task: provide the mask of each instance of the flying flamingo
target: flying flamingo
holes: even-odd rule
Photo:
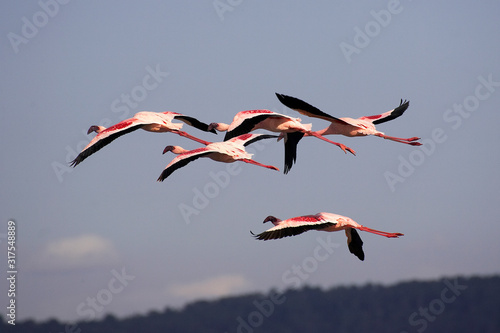
[[[89,128],[87,135],[95,131],[97,134],[75,159],[69,164],[74,167],[91,155],[110,143],[117,138],[140,128],[146,131],[153,132],[170,132],[175,133],[201,143],[205,144],[207,142],[197,138],[181,130],[183,123],[172,123],[172,120],[176,119],[203,131],[210,132],[217,134],[215,130],[207,128],[209,125],[199,121],[197,119],[174,112],[155,112],[143,111],[137,113],[131,118],[122,121],[108,128],[94,125]]]
[[[231,124],[219,123],[211,123],[208,129],[215,129],[219,131],[227,131],[224,140],[230,139],[239,135],[259,129],[264,129],[269,131],[282,133],[277,141],[284,137],[285,151],[285,159],[284,174],[288,173],[296,159],[297,145],[304,135],[313,136],[338,146],[345,152],[349,151],[355,156],[355,151],[344,145],[327,139],[315,132],[311,131],[312,124],[302,124],[300,118],[295,118],[268,110],[263,109],[259,110],[251,110],[239,112],[235,115]]]
[[[400,105],[394,109],[378,115],[361,117],[356,119],[346,117],[344,118],[337,118],[325,113],[313,106],[297,98],[276,93],[279,100],[286,106],[304,115],[323,119],[331,122],[330,126],[322,130],[316,131],[316,134],[323,135],[339,134],[350,137],[372,135],[397,142],[403,143],[419,147],[422,143],[414,142],[421,139],[417,137],[407,138],[400,138],[385,135],[384,133],[376,130],[375,125],[392,120],[400,116],[405,112],[409,105],[409,101],[405,101],[401,100]]]
[[[162,153],[171,152],[178,155],[168,164],[159,177],[157,181],[161,182],[176,170],[201,157],[207,157],[219,162],[230,163],[237,161],[241,161],[267,168],[279,171],[279,169],[273,166],[262,164],[251,159],[253,154],[246,152],[245,147],[252,143],[263,139],[272,138],[276,138],[279,136],[262,134],[253,134],[247,133],[223,142],[216,142],[214,143],[206,142],[206,147],[199,148],[192,150],[187,150],[177,146],[167,146]]]
[[[275,226],[257,235],[254,235],[257,239],[262,240],[279,239],[285,237],[298,235],[309,230],[316,230],[332,232],[345,230],[349,251],[363,261],[364,259],[364,253],[362,247],[363,243],[356,229],[391,238],[396,238],[404,235],[401,233],[389,233],[365,227],[359,224],[350,218],[340,215],[322,212],[314,215],[308,215],[295,217],[284,220],[281,220],[273,216],[268,216],[264,221],[264,223],[271,221]]]

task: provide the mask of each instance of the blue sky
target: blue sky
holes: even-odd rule
[[[2,149],[0,190],[0,265],[6,274],[6,223],[13,218],[17,224],[18,286],[18,318],[81,320],[112,313],[121,316],[180,306],[192,300],[309,285],[326,287],[369,283],[387,283],[454,275],[499,274],[499,143],[500,61],[498,1],[466,2],[377,1],[364,4],[351,2],[251,1],[144,1],[139,3],[42,0],[38,2],[4,2],[0,4],[1,55],[0,144]],[[410,100],[410,109],[400,118],[377,126],[385,134],[403,137],[421,136],[424,147],[413,147],[373,137],[359,138],[329,137],[356,150],[357,156],[345,155],[339,148],[314,138],[306,138],[299,143],[297,163],[287,175],[243,163],[223,164],[203,158],[177,171],[162,184],[154,181],[174,156],[160,154],[166,145],[180,145],[191,150],[200,144],[173,134],[159,134],[137,131],[120,138],[71,170],[66,164],[94,137],[85,133],[90,125],[111,125],[139,111],[175,111],[209,122],[230,122],[236,112],[252,109],[267,109],[299,117],[276,99],[275,92],[296,96],[337,117],[358,117],[381,113],[398,106],[401,98]],[[248,231],[260,232],[270,226],[261,223],[270,214],[282,219],[325,211],[345,215],[368,227],[406,235],[395,240],[361,232],[366,256],[363,263],[347,251],[345,234],[313,232],[282,240],[263,242],[254,240]],[[283,145],[270,140],[250,147],[257,161],[283,168]],[[184,126],[189,133],[209,141],[221,141],[223,137]],[[8,302],[6,278],[0,281],[0,314]],[[328,125],[324,120],[300,117],[318,130]]]

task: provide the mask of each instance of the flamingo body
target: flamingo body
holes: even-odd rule
[[[262,164],[253,160],[252,159],[253,154],[248,153],[245,149],[246,146],[256,141],[268,138],[278,138],[274,135],[258,134],[251,134],[247,133],[231,139],[227,141],[221,142],[209,143],[204,147],[188,151],[178,146],[167,146],[164,151],[164,153],[170,151],[178,155],[168,164],[157,180],[161,182],[176,170],[201,157],[207,157],[215,161],[226,163],[231,163],[237,161],[241,161],[252,164],[275,170],[280,170],[273,166]]]
[[[364,231],[391,238],[396,238],[404,235],[400,233],[389,233],[365,227],[359,224],[350,218],[345,216],[331,213],[322,212],[313,215],[309,215],[294,217],[285,220],[281,220],[273,216],[268,216],[263,223],[271,221],[275,226],[255,236],[259,240],[279,239],[300,234],[310,230],[317,230],[331,232],[345,230],[349,251],[355,255],[361,260],[364,260],[364,252],[362,248],[363,243],[356,230]]]
[[[215,123],[209,124],[210,128],[214,128],[220,131],[227,131],[224,140],[228,140],[234,137],[260,129],[264,129],[273,132],[284,132],[288,133],[298,131],[310,131],[313,124],[302,124],[300,118],[295,118],[264,109],[259,109],[257,110],[250,110],[238,112],[234,117],[231,124],[219,123]]]
[[[126,119],[108,128],[101,126],[91,126],[88,131],[88,134],[95,131],[97,134],[91,141],[70,164],[73,168],[91,155],[110,143],[119,137],[138,129],[142,129],[146,131],[162,133],[163,132],[172,132],[191,139],[201,143],[207,142],[192,136],[185,132],[181,131],[183,123],[173,123],[172,121],[176,119],[203,131],[217,133],[212,129],[208,129],[209,125],[199,121],[197,119],[174,112],[156,112],[142,111],[135,114],[132,118]]]

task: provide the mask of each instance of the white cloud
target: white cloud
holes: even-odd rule
[[[118,253],[111,241],[98,235],[87,234],[74,237],[64,238],[59,240],[53,241],[49,243],[45,246],[37,257],[37,261],[39,268],[52,269],[66,269],[85,268],[110,264],[115,263],[118,259]]]
[[[250,282],[241,275],[224,275],[190,283],[173,285],[168,287],[168,291],[169,293],[179,297],[190,298],[205,298],[209,297],[212,298],[225,296],[239,292],[250,286]]]

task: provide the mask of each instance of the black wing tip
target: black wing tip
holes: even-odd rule
[[[349,251],[356,256],[359,260],[364,261],[365,257],[364,250],[363,252],[362,246],[356,247],[358,246],[355,246],[349,245]]]
[[[255,238],[257,240],[267,240],[270,238],[266,237],[265,236],[265,232],[258,234],[256,234],[251,231],[250,232],[253,238]]]
[[[365,257],[365,255],[362,246],[363,246],[363,242],[356,229],[352,228],[351,229],[351,241],[348,245],[349,251],[357,257],[362,261],[364,261]]]
[[[276,97],[281,101],[281,100],[286,98],[289,97],[289,96],[275,92]]]
[[[250,229],[251,236],[257,240],[266,240],[261,237],[263,233],[257,234],[253,233]]]
[[[399,107],[401,107],[405,108],[405,109],[409,107],[410,101],[405,99],[403,102],[403,99],[401,99]]]
[[[157,180],[157,182],[163,182],[169,175],[166,171],[165,169],[160,175]]]
[[[182,121],[191,126],[203,131],[212,133],[217,134],[216,130],[213,127],[210,131],[209,129],[209,125],[203,122],[202,122],[195,118],[190,116],[182,115],[175,115],[174,118]]]
[[[284,174],[287,174],[291,170],[292,166],[296,163],[297,155],[297,147],[299,142],[303,137],[305,133],[299,132],[295,132],[291,133],[287,133],[286,135],[284,144],[285,148]]]
[[[294,97],[278,93],[275,93],[276,96],[281,103],[288,107],[290,107],[286,104],[292,102],[296,102],[298,99]]]
[[[284,169],[284,174],[288,174],[293,166],[293,165],[296,161],[296,157],[292,157],[289,161],[288,157],[286,160],[285,158]]]
[[[400,105],[392,110],[391,114],[385,118],[377,119],[373,121],[373,124],[377,125],[383,123],[393,120],[399,117],[404,114],[404,112],[408,109],[409,105],[409,100],[404,99],[406,100],[401,99],[400,101]]]
[[[79,154],[75,159],[70,162],[69,161],[69,166],[74,168],[83,161],[86,157],[87,156],[82,156],[82,154]]]

